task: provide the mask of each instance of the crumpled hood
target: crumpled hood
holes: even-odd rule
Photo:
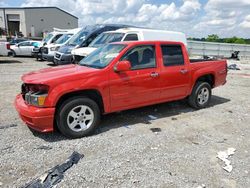
[[[96,69],[78,65],[74,65],[70,64],[72,65],[67,65],[55,67],[47,68],[36,71],[31,72],[26,74],[22,76],[22,79],[24,83],[38,84],[49,84],[50,82],[57,83],[61,83],[76,79],[82,77],[87,76],[90,72],[91,74],[93,73],[99,70],[100,69]]]
[[[73,48],[74,50],[75,46],[64,45],[60,47],[58,51],[59,52],[65,54],[70,54]]]

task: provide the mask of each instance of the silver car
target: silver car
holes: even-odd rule
[[[32,56],[32,51],[34,47],[36,47],[40,46],[41,42],[39,41],[23,41],[25,42],[21,42],[17,44],[13,45],[10,46],[11,54],[13,57],[16,56]]]

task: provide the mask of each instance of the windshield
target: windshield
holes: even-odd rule
[[[88,32],[87,32],[84,30],[79,32],[71,38],[68,43],[69,45],[74,46],[80,45],[85,39],[88,34]]]
[[[47,34],[43,40],[43,42],[47,43],[53,36],[53,34],[49,33],[51,34]]]
[[[121,50],[122,50],[127,46],[123,44],[108,44],[104,46],[99,48],[82,60],[81,60],[79,64],[83,66],[86,66],[96,68],[101,68],[99,69],[106,67],[113,59],[117,57]]]
[[[66,42],[73,34],[65,34],[61,36],[55,43],[56,44],[62,44]]]
[[[102,34],[98,36],[95,40],[93,40],[89,46],[92,47],[98,48],[99,47],[103,45],[108,43],[121,41],[122,39],[125,34],[123,33],[102,33]]]

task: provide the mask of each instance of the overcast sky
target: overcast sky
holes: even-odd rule
[[[250,0],[175,0],[177,1],[169,0],[39,0],[0,0],[0,6],[56,6],[65,10],[79,18],[79,26],[83,26],[95,23],[123,23],[133,25],[170,30],[181,31],[187,34],[188,37],[204,37],[210,34],[217,34],[221,37],[227,37],[236,36],[250,38]]]

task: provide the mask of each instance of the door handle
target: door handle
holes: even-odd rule
[[[188,73],[188,70],[184,69],[182,69],[181,68],[180,73],[184,74]]]
[[[159,76],[159,73],[155,72],[153,72],[149,75],[154,78]]]

